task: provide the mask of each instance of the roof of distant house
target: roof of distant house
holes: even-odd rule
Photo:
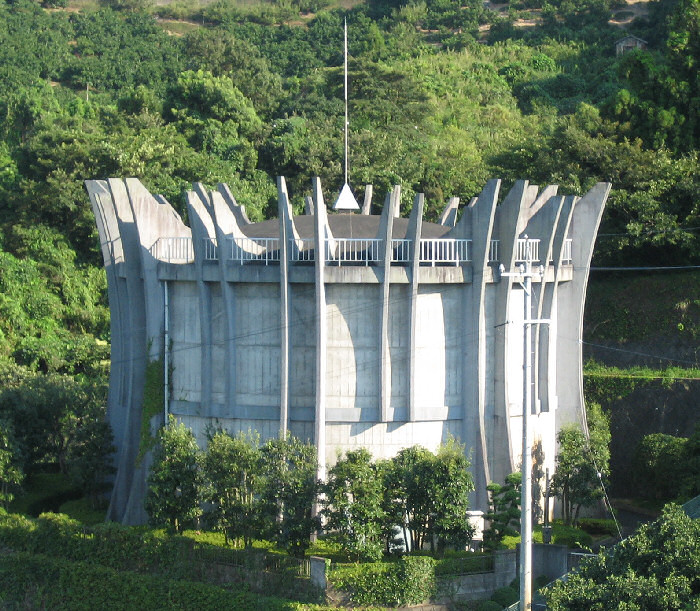
[[[618,44],[627,40],[628,40],[632,39],[640,42],[644,44],[648,44],[648,42],[636,36],[632,35],[628,35],[624,37],[618,40],[617,40],[615,44]]]
[[[700,518],[700,495],[685,503],[682,507],[686,514],[690,517],[694,519]]]

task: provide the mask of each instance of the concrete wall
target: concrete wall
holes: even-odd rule
[[[499,276],[498,264],[514,272],[518,240],[529,232],[540,241],[540,258],[545,268],[531,315],[552,318],[546,333],[538,331],[531,360],[535,371],[533,437],[542,443],[544,466],[553,467],[556,426],[582,417],[581,353],[570,345],[580,339],[587,264],[609,185],[598,185],[579,202],[557,196],[555,186],[542,190],[520,181],[497,207],[500,181],[493,181],[465,208],[458,222],[442,229],[444,238],[470,241],[471,259],[434,266],[420,260],[421,231],[441,229],[422,222],[423,197],[416,198],[406,235],[413,245],[409,259],[397,264],[392,258],[391,240],[401,191],[393,190],[378,225],[382,256],[370,266],[326,264],[320,257],[298,264],[297,231],[282,178],[279,183],[281,245],[282,258],[241,264],[240,260],[265,251],[246,238],[246,217],[225,190],[209,193],[199,184],[188,196],[191,232],[167,203],[158,203],[136,180],[87,181],[98,224],[108,281],[113,327],[113,359],[108,410],[116,435],[118,468],[109,519],[130,522],[143,521],[142,503],[148,460],[137,466],[145,362],[160,359],[169,364],[168,411],[190,426],[204,446],[207,425],[221,426],[232,432],[257,431],[263,441],[286,431],[317,444],[321,470],[343,452],[363,445],[377,457],[390,457],[403,448],[419,443],[433,451],[450,436],[465,442],[477,488],[472,500],[473,509],[488,509],[487,482],[500,480],[520,466],[523,389],[523,291],[517,278]],[[339,237],[331,234],[319,182],[314,185],[314,252],[330,252]],[[574,237],[573,265],[561,259],[566,237]],[[173,237],[191,249],[173,257]],[[499,260],[489,259],[492,240],[498,240]],[[218,242],[218,256],[212,258],[205,244]]]

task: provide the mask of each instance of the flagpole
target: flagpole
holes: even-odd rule
[[[344,91],[345,113],[344,136],[344,183],[348,185],[348,133],[349,129],[348,106],[348,63],[347,59],[348,55],[347,30],[347,19],[345,19],[344,24]]]

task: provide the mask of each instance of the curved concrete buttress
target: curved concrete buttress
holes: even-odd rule
[[[409,267],[409,279],[410,283],[408,308],[409,312],[410,337],[409,342],[409,384],[408,395],[409,399],[408,414],[408,420],[412,422],[416,421],[416,385],[417,375],[416,368],[417,364],[416,335],[418,290],[420,271],[420,242],[425,198],[424,194],[420,193],[415,196],[413,205],[410,215],[406,238],[410,240],[413,245]]]
[[[129,446],[129,418],[131,385],[130,380],[131,344],[129,303],[125,277],[121,274],[124,258],[121,236],[115,208],[111,193],[106,181],[85,181],[96,220],[107,279],[110,310],[111,359],[110,372],[110,383],[107,404],[107,419],[112,429],[116,451],[114,461],[117,472],[114,478],[106,520],[120,521],[127,502],[128,484],[123,483],[126,477],[126,470],[120,467],[124,460],[124,449]]]
[[[224,353],[225,357],[224,370],[224,390],[227,413],[237,416],[234,411],[236,392],[236,361],[237,357],[236,340],[236,295],[233,283],[228,282],[226,271],[227,267],[230,263],[231,252],[229,238],[239,232],[236,217],[219,192],[212,192],[207,194],[209,201],[217,243],[218,259],[217,263],[223,303],[225,311]]]
[[[379,317],[380,343],[381,347],[380,366],[381,422],[388,422],[393,419],[390,414],[390,407],[392,391],[391,361],[389,331],[390,289],[390,270],[392,254],[393,219],[397,216],[396,212],[400,198],[400,186],[397,185],[387,197],[381,216],[377,238],[381,240],[380,245],[380,271],[380,302],[378,311]]]
[[[317,448],[317,478],[325,481],[326,471],[326,445],[325,441],[326,413],[327,341],[327,308],[325,292],[325,282],[326,244],[330,234],[320,179],[316,177],[313,181],[313,191],[314,207],[316,211],[314,222],[315,268],[316,372],[316,393],[314,442]]]
[[[239,226],[244,226],[250,224],[250,221],[248,217],[244,206],[237,203],[227,184],[221,183],[217,183],[217,190],[222,196],[227,205],[234,215]]]
[[[513,379],[522,381],[522,371],[512,371],[508,364],[509,342],[513,332],[522,336],[522,325],[513,325],[508,323],[511,312],[511,296],[513,289],[513,282],[511,278],[502,278],[501,281],[489,287],[495,294],[494,318],[490,322],[496,327],[495,332],[496,341],[494,348],[494,417],[491,436],[495,448],[508,448],[507,457],[497,452],[488,453],[492,456],[491,473],[494,482],[502,482],[508,474],[517,469],[515,449],[511,433],[511,418],[523,409],[518,404],[510,405],[514,398],[509,391],[508,386],[511,376],[517,376]],[[494,223],[494,238],[499,241],[499,260],[508,272],[515,271],[516,247],[519,236],[518,229],[525,227],[529,218],[528,210],[536,195],[526,181],[517,181],[496,211]],[[522,401],[522,397],[515,397],[516,401]]]
[[[565,239],[568,233],[576,197],[572,196],[561,197],[558,211],[553,223],[553,230],[548,255],[553,271],[552,279],[546,283],[540,297],[538,312],[538,318],[550,319],[549,325],[541,325],[537,335],[539,367],[537,373],[538,396],[541,411],[548,412],[555,414],[557,407],[557,387],[561,382],[557,381],[556,368],[556,345],[551,338],[557,338],[557,298],[558,288],[564,277],[562,266]]]
[[[486,485],[492,481],[489,467],[486,416],[486,374],[488,337],[485,299],[487,282],[492,275],[489,265],[489,252],[501,180],[490,180],[477,198],[473,198],[456,225],[446,236],[459,239],[471,239],[472,282],[463,286],[464,293],[462,319],[464,329],[462,338],[464,363],[462,380],[463,410],[462,440],[466,446],[466,451],[471,454],[472,470],[475,486],[470,505],[475,509],[488,510],[489,500]]]
[[[362,207],[361,212],[362,215],[371,215],[371,205],[373,193],[373,185],[369,184],[365,186],[364,198]]]
[[[136,367],[133,378],[135,390],[133,397],[138,405],[131,414],[138,415],[135,434],[140,437],[140,422],[143,415],[143,391],[145,384],[146,361],[142,362],[144,356],[151,360],[163,357],[164,315],[163,288],[158,278],[158,261],[150,254],[150,248],[162,236],[190,238],[191,233],[170,206],[158,203],[137,178],[127,178],[122,181],[110,179],[109,183],[114,195],[124,187],[121,197],[125,193],[132,212],[137,242],[134,253],[137,263],[134,270],[138,277],[133,278],[132,285],[137,288],[138,299],[142,301],[144,329],[143,340],[145,344],[141,357],[133,362]],[[151,462],[151,452],[147,453],[136,467],[123,520],[127,524],[144,523],[147,519],[143,504],[146,491],[146,478]],[[153,416],[150,423],[152,435],[163,420],[162,408],[157,416]]]
[[[611,183],[597,183],[574,206],[570,232],[573,239],[572,248],[572,261],[575,272],[571,282],[563,283],[558,289],[558,315],[559,329],[557,335],[557,366],[563,371],[576,371],[577,384],[564,384],[558,388],[559,406],[556,425],[557,431],[561,426],[574,422],[580,422],[587,433],[584,404],[582,371],[583,365],[581,341],[587,282],[597,232],[605,204],[611,188]],[[575,321],[567,327],[562,325],[565,320]]]
[[[293,225],[293,216],[284,177],[280,176],[277,178],[278,198],[278,211],[280,242],[280,393],[280,436],[285,439],[289,426],[290,384],[290,369],[291,349],[290,338],[291,294],[289,276],[290,255],[293,250],[298,254],[300,243]],[[307,214],[313,213],[313,199],[307,196],[306,200]]]
[[[564,199],[556,196],[557,186],[550,185],[544,189],[530,209],[532,216],[523,230],[528,236],[539,239],[540,265],[544,267],[544,272],[541,282],[532,282],[533,300],[534,307],[533,318],[542,319],[542,310],[546,297],[547,291],[551,292],[551,281],[554,276],[553,270],[549,270],[549,262],[552,258],[552,248],[559,212]],[[533,325],[533,357],[532,362],[534,381],[533,395],[534,399],[533,405],[535,413],[540,411],[539,405],[540,393],[540,355],[539,350],[541,334],[546,331],[547,324]]]
[[[195,274],[199,298],[200,331],[201,395],[200,405],[204,413],[208,413],[212,404],[212,366],[213,358],[212,307],[212,298],[209,283],[204,280],[205,269],[208,265],[207,260],[207,249],[211,249],[211,245],[216,238],[215,226],[209,211],[208,193],[204,192],[200,195],[199,191],[189,191],[187,195],[188,214],[192,232]],[[202,194],[206,199],[202,200]]]
[[[457,216],[460,199],[457,197],[451,197],[448,202],[439,220],[439,225],[455,227],[457,221]]]
[[[130,519],[129,507],[133,481],[145,475],[145,471],[139,472],[135,465],[140,443],[140,427],[143,397],[143,372],[145,367],[147,343],[145,329],[146,324],[145,309],[145,301],[141,277],[140,244],[125,184],[120,180],[110,179],[108,182],[114,214],[121,240],[124,261],[121,267],[124,278],[122,294],[125,298],[126,315],[123,330],[128,339],[127,351],[124,355],[126,376],[124,409],[122,413],[124,420],[124,434],[118,446],[117,471],[107,514],[112,519],[122,522]]]

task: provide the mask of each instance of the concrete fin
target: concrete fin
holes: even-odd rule
[[[364,198],[362,207],[361,214],[366,215],[371,215],[371,205],[373,193],[373,185],[369,184],[365,186]]]
[[[228,185],[223,183],[217,183],[217,190],[223,197],[228,206],[229,206],[234,214],[239,225],[244,226],[250,224],[250,221],[248,217],[244,206],[237,203]]]
[[[458,197],[451,197],[448,202],[440,218],[439,223],[444,226],[449,226],[454,227],[457,222],[457,213],[460,200]]]

